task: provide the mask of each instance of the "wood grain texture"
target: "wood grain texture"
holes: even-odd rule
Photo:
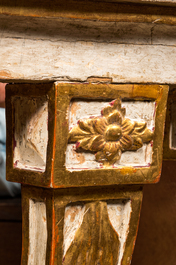
[[[2,16],[0,19],[0,31],[1,39],[0,51],[1,57],[0,78],[3,82],[32,80],[33,81],[49,81],[53,80],[78,81],[85,81],[91,77],[100,77],[111,78],[113,82],[125,83],[128,82],[136,82],[167,83],[174,84],[176,81],[176,65],[175,61],[176,51],[176,27],[167,25],[158,25],[154,23],[134,23],[118,22],[86,21],[79,19],[51,19],[14,17]]]
[[[118,235],[113,228],[108,217],[107,204],[108,203],[99,201],[100,202],[93,202],[87,203],[85,210],[86,214],[84,216],[83,221],[80,227],[77,231],[74,240],[71,245],[67,251],[63,261],[63,265],[71,265],[69,264],[78,265],[90,264],[113,265],[117,265],[119,254],[119,248],[120,244]]]
[[[48,235],[46,255],[46,264],[54,265],[58,265],[62,264],[63,254],[63,235],[64,225],[65,207],[71,202],[73,203],[82,202],[88,205],[92,201],[92,207],[90,213],[87,212],[84,216],[85,220],[83,222],[88,229],[86,234],[92,236],[93,247],[98,248],[96,237],[98,230],[101,235],[101,228],[104,235],[108,242],[109,249],[111,249],[112,245],[109,241],[109,234],[106,234],[106,227],[104,226],[108,221],[108,226],[114,236],[117,239],[117,234],[114,228],[109,222],[107,212],[107,207],[103,208],[106,201],[119,200],[129,200],[131,203],[131,210],[129,216],[129,228],[122,253],[122,265],[126,265],[130,261],[134,246],[137,230],[142,198],[142,188],[139,186],[133,187],[97,188],[87,188],[76,190],[78,189],[46,189],[29,186],[22,186],[22,191],[23,197],[22,201],[23,209],[23,236],[22,259],[22,265],[28,264],[28,253],[30,237],[30,233],[29,220],[31,216],[29,214],[29,202],[31,198],[37,202],[44,201],[46,202],[46,211],[47,231]],[[118,240],[115,241],[113,250],[114,254],[114,258],[116,258],[117,250],[115,251]],[[81,230],[81,236],[84,240],[84,235],[85,229]],[[102,227],[97,226],[97,223],[101,220]],[[101,245],[104,245],[104,240],[100,239]],[[38,255],[36,252],[37,248],[33,252],[34,255]],[[83,263],[86,256],[83,254]],[[86,247],[87,240],[84,241]],[[95,256],[99,253],[94,252]],[[93,223],[91,227],[91,219]],[[93,220],[96,218],[97,222]],[[105,222],[103,225],[103,219]],[[106,252],[104,254],[106,257]],[[93,206],[97,205],[97,207]]]
[[[157,185],[149,185],[145,186],[140,220],[139,229],[131,265],[175,265],[176,255],[175,249],[176,241],[175,233],[176,217],[175,213],[176,201],[175,193],[176,189],[176,181],[175,176],[176,164],[174,161],[163,161],[163,166],[161,180]],[[20,265],[21,243],[21,223],[1,222],[0,227],[1,234],[0,241],[0,260],[3,265]],[[10,205],[9,210],[6,204],[6,211],[10,211],[11,207]],[[1,210],[1,217],[3,213]]]
[[[154,85],[126,85],[75,83],[58,83],[40,84],[27,84],[7,85],[6,90],[6,105],[8,110],[6,116],[9,132],[7,135],[7,179],[25,184],[47,187],[57,188],[85,186],[92,186],[120,184],[137,184],[152,183],[158,181],[160,176],[160,171],[162,160],[162,154],[163,134],[165,117],[166,105],[168,90],[168,86]],[[112,100],[119,97],[132,100],[149,101],[155,101],[157,105],[155,119],[155,128],[153,140],[153,145],[152,162],[150,166],[146,167],[137,167],[127,166],[119,168],[100,168],[90,170],[86,169],[78,171],[68,171],[65,166],[66,157],[65,153],[68,145],[68,135],[69,131],[68,122],[68,108],[73,97],[78,98],[93,100],[101,98],[103,100]],[[13,105],[11,99],[14,95],[25,96],[29,95],[33,97],[37,95],[48,95],[49,98],[48,105],[49,112],[48,117],[48,139],[46,172],[39,172],[25,169],[21,169],[13,167],[13,115]]]
[[[13,0],[2,0],[0,4],[0,13],[3,14],[14,15],[42,17],[65,17],[87,19],[95,19],[107,21],[118,21],[141,22],[151,22],[155,20],[159,20],[158,23],[162,23],[175,24],[176,20],[175,15],[176,11],[175,4],[172,0],[172,6],[170,7],[171,2],[167,4],[165,1],[165,6],[161,6],[155,5],[159,2],[153,1],[154,5],[148,5],[152,2],[147,2],[147,1],[142,4],[135,3],[136,1],[132,3],[119,3],[119,1],[83,1],[79,0],[57,1],[52,1],[52,5],[48,0],[39,1],[31,0],[27,1],[18,0],[14,2]]]
[[[46,257],[47,236],[47,228],[46,209],[46,205],[44,201],[37,201],[30,199],[29,202],[29,244],[28,261],[28,265],[35,265],[33,264],[41,265],[45,265]]]

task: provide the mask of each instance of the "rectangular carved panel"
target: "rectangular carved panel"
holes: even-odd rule
[[[40,97],[36,98],[18,97],[13,97],[12,102],[14,110],[14,157],[13,159],[14,167],[27,169],[32,170],[40,171],[44,172],[46,167],[46,156],[48,140],[48,103],[45,97],[44,98]]]
[[[57,188],[122,184],[137,184],[152,183],[158,181],[160,176],[162,159],[162,147],[168,87],[159,85],[127,85],[84,83],[75,84],[57,82],[59,83],[7,85],[6,105],[8,110],[7,119],[9,130],[7,142],[8,157],[7,162],[7,178],[12,181],[41,186]],[[20,118],[23,112],[26,118]],[[17,144],[14,150],[14,138]]]
[[[144,124],[152,133],[154,130],[155,122],[156,106],[154,101],[149,102],[135,101],[122,101],[122,107],[126,110],[126,114],[124,119],[128,119],[132,122],[129,125],[134,127],[135,122],[140,122]],[[73,100],[71,103],[69,113],[69,128],[70,130],[80,122],[78,121],[85,121],[86,119],[90,119],[90,117],[97,118],[95,117],[101,118],[101,111],[105,108],[109,106],[111,102],[97,101],[89,101]],[[83,152],[77,152],[75,144],[69,143],[67,147],[66,156],[66,167],[70,171],[77,170],[92,169],[101,168],[103,164],[95,160],[95,156],[93,153]],[[114,167],[133,166],[149,166],[152,161],[152,148],[153,144],[152,143],[144,143],[134,152],[123,150],[126,152],[122,152],[120,159],[113,163]],[[97,132],[94,132],[95,135],[101,135]],[[85,139],[89,137],[89,135],[85,135]],[[105,129],[111,125],[107,125]],[[139,138],[141,136],[138,134]],[[106,139],[103,140],[106,141]]]

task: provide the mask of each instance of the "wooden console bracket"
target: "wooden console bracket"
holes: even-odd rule
[[[130,265],[136,237],[142,199],[143,184],[155,183],[159,181],[162,163],[162,151],[168,87],[164,85],[113,84],[105,83],[71,83],[51,82],[53,83],[27,84],[14,84],[6,86],[7,150],[7,180],[22,183],[23,234],[22,265],[92,265],[96,264],[109,265]]]

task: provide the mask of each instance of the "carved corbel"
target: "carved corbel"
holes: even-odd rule
[[[159,85],[131,85],[54,83],[52,84],[30,84],[8,85],[6,90],[7,122],[8,129],[7,140],[7,180],[22,182],[23,210],[23,242],[22,261],[23,265],[45,264],[49,265],[60,264],[66,265],[80,264],[125,265],[130,264],[136,237],[142,199],[142,185],[159,181],[162,163],[162,149],[168,87]]]

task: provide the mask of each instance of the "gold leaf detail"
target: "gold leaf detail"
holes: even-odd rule
[[[82,265],[91,264],[112,265],[116,265],[118,261],[120,241],[117,233],[112,226],[108,217],[107,204],[106,202],[99,201],[95,202],[87,203],[84,216],[83,221],[80,227],[76,232],[75,237],[68,250],[67,251],[65,256],[63,260],[63,265]]]
[[[77,142],[77,149],[81,148],[88,151],[92,152],[96,152],[95,157],[96,161],[103,163],[106,166],[112,165],[116,162],[120,160],[122,152],[129,151],[135,151],[142,147],[144,143],[149,143],[153,138],[153,133],[147,126],[146,122],[131,121],[130,119],[124,117],[126,112],[125,108],[121,107],[121,99],[117,99],[112,102],[110,106],[105,107],[101,112],[102,116],[100,117],[95,117],[91,119],[79,120],[78,125],[72,128],[69,133],[69,142]]]

